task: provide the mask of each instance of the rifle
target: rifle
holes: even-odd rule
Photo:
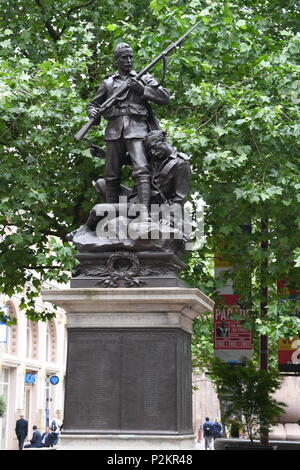
[[[146,73],[158,62],[163,59],[165,64],[165,56],[171,52],[174,49],[180,45],[183,41],[200,23],[199,21],[174,43],[172,43],[163,51],[149,64],[142,70],[138,73],[136,78],[139,79]],[[114,105],[116,99],[128,90],[128,86],[125,80],[116,91],[98,108],[101,114],[107,110]],[[76,133],[74,137],[77,141],[81,140],[98,119],[92,117],[87,123],[83,125],[81,129]]]

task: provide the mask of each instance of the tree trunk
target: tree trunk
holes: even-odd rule
[[[262,218],[261,223],[261,247],[262,253],[264,257],[261,263],[260,292],[261,292],[260,311],[260,316],[262,319],[267,316],[268,312],[268,245],[268,216]],[[260,335],[260,370],[268,370],[268,335]],[[265,433],[260,436],[262,446],[263,445],[268,445],[269,438],[268,433]]]

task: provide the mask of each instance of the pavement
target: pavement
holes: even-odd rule
[[[205,443],[204,439],[199,442],[201,443],[196,442],[195,450],[205,450]],[[213,442],[212,445],[212,450],[214,450],[213,446]]]

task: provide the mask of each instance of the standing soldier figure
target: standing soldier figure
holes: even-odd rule
[[[104,138],[106,142],[106,164],[104,176],[106,184],[106,200],[109,204],[118,202],[120,191],[122,160],[127,151],[133,164],[132,176],[137,189],[139,202],[147,208],[147,215],[149,210],[151,193],[150,184],[151,174],[144,147],[143,140],[151,128],[149,117],[151,110],[148,101],[152,101],[160,105],[168,104],[170,97],[168,91],[159,85],[153,77],[147,73],[140,79],[136,79],[137,73],[132,69],[133,55],[132,47],[125,43],[121,43],[116,48],[114,53],[118,71],[105,79],[98,89],[95,97],[88,106],[88,114],[90,118],[97,118],[96,125],[100,122],[100,114],[97,108],[118,89],[124,80],[127,80],[128,90],[115,101],[114,105],[103,113],[104,117],[108,120]]]

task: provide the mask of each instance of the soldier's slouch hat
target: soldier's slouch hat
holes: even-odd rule
[[[167,138],[166,139],[167,135],[166,131],[162,130],[154,130],[150,132],[149,132],[147,136],[145,137],[144,142],[145,147],[147,148],[151,147],[151,145],[161,142],[166,142]]]

